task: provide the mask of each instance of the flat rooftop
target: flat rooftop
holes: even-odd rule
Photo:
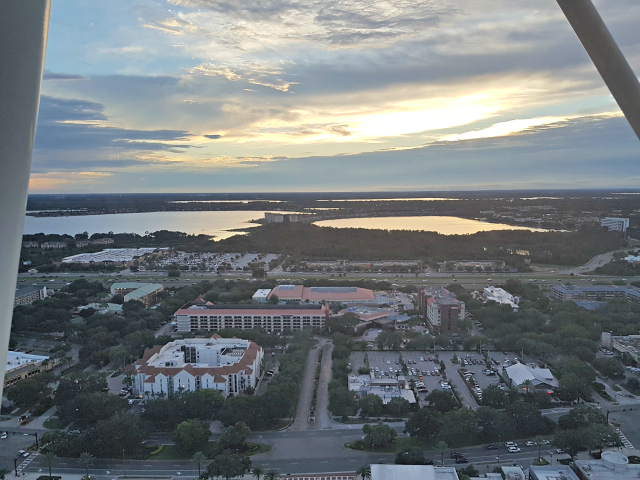
[[[616,452],[603,452],[602,460],[576,460],[575,464],[580,470],[584,474],[585,480],[626,480],[637,479],[640,474],[640,464],[628,464],[623,461],[628,458],[623,455]]]
[[[7,360],[6,364],[5,371],[6,372],[29,365],[29,364],[33,364],[49,359],[49,357],[29,354],[13,351],[9,351],[7,356]]]
[[[538,480],[559,480],[564,477],[568,480],[579,480],[578,478],[571,468],[567,466],[553,466],[549,465],[545,466],[532,466],[529,467],[530,473],[534,475]]]
[[[458,480],[458,476],[455,468],[451,467],[435,467],[431,465],[408,465],[380,464],[371,464],[371,480]]]

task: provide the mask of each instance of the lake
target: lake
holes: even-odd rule
[[[142,235],[146,233],[161,230],[178,231],[190,234],[205,234],[215,236],[218,240],[242,233],[240,232],[229,232],[229,230],[246,228],[257,225],[248,222],[251,220],[264,218],[264,211],[189,211],[185,212],[155,212],[97,215],[50,217],[40,217],[26,216],[24,234],[40,233],[51,234],[72,234],[86,232],[90,234],[111,232],[118,233],[136,233]]]
[[[205,234],[213,236],[218,240],[242,233],[228,231],[256,226],[250,220],[264,218],[264,211],[183,211],[181,212],[157,212],[50,217],[40,217],[26,216],[24,233],[67,234],[73,235],[84,232],[92,233],[136,233],[141,235],[160,230],[178,231],[190,234]],[[314,222],[316,225],[343,228],[366,228],[371,229],[435,231],[442,234],[472,234],[480,231],[501,230],[518,230],[547,231],[542,229],[483,222],[456,217],[438,216],[405,216],[399,217],[347,218]]]
[[[409,230],[432,231],[445,235],[464,234],[471,234],[483,231],[506,230],[526,230],[542,232],[549,230],[496,223],[491,223],[450,216],[404,216],[400,217],[384,217],[348,218],[319,221],[313,224],[326,227],[378,229],[393,230]]]

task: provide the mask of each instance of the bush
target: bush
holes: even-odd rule
[[[150,452],[150,454],[151,456],[156,455],[163,451],[164,450],[164,446],[163,445],[159,445],[154,451]]]

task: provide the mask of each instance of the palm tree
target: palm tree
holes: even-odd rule
[[[264,480],[277,480],[279,479],[279,475],[278,471],[274,469],[269,469],[264,476]]]
[[[56,465],[58,458],[53,452],[47,452],[44,456],[45,462],[48,467],[49,473],[49,479],[51,479],[52,475],[52,467]]]
[[[543,437],[539,435],[537,436],[536,436],[534,440],[536,444],[538,447],[538,461],[540,461],[541,457],[541,450],[543,439]]]
[[[252,471],[252,476],[256,478],[257,480],[261,480],[261,479],[265,474],[264,470],[263,469],[259,467],[255,467]]]
[[[435,446],[436,450],[440,451],[441,457],[441,466],[444,466],[444,454],[448,447],[447,443],[443,441],[439,441]]]
[[[356,472],[356,477],[360,477],[361,479],[362,480],[366,480],[371,479],[371,470],[370,466],[361,466]]]
[[[197,464],[198,468],[198,478],[202,477],[201,476],[201,464],[207,459],[206,455],[203,452],[199,451],[195,452],[192,458],[193,461]]]
[[[526,395],[530,395],[531,394],[531,390],[533,386],[533,384],[531,380],[527,379],[522,383],[522,387],[526,394]]]
[[[86,476],[89,477],[89,473],[88,470],[95,458],[94,456],[87,452],[83,452],[80,456],[80,461],[81,465],[85,468],[86,472]]]

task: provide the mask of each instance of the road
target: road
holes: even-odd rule
[[[267,469],[276,469],[282,474],[288,474],[338,472],[352,472],[361,466],[376,463],[393,463],[395,454],[354,451],[343,447],[344,443],[360,439],[362,435],[360,426],[352,426],[352,429],[308,431],[304,432],[294,431],[272,432],[253,436],[251,440],[275,445],[272,452],[252,457],[252,466]],[[109,475],[114,476],[124,474],[125,466],[127,475],[137,474],[152,475],[175,475],[180,471],[182,476],[197,476],[197,466],[191,461],[173,461],[127,460],[124,465],[122,460],[97,460],[90,470],[93,475]],[[517,463],[527,467],[533,458],[537,457],[537,447],[526,447],[521,444],[522,452],[510,455],[502,444],[498,450],[487,450],[484,446],[456,449],[465,455],[472,464],[495,464],[498,456],[502,464]],[[55,469],[55,473],[82,473],[83,469],[77,459],[62,459]],[[27,468],[26,472],[36,472],[40,469],[47,470],[41,457],[37,457]],[[434,460],[439,465],[440,453],[434,450],[426,451],[426,457]],[[456,466],[448,451],[445,456],[445,466]]]
[[[315,375],[320,351],[324,343],[311,348],[308,354],[305,368],[305,372],[300,389],[299,397],[297,405],[295,417],[290,429],[297,431],[306,431],[309,427],[309,416],[315,383]]]
[[[316,419],[315,424],[311,425],[312,429],[331,429],[333,422],[328,409],[329,401],[328,386],[332,377],[332,360],[333,342],[328,342],[323,348],[323,354],[318,389],[316,407]]]

